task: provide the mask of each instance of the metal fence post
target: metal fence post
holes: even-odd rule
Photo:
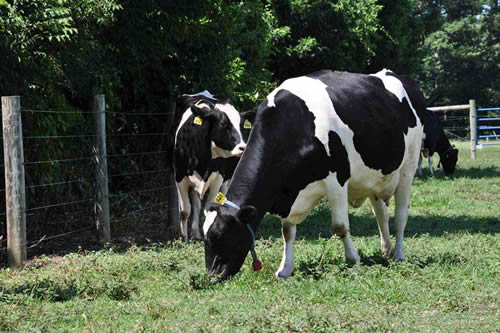
[[[105,103],[105,95],[96,95],[93,100],[93,110],[95,114],[96,145],[95,149],[96,159],[96,201],[95,205],[96,215],[96,226],[99,233],[99,240],[105,243],[110,241],[110,219],[109,202],[108,179],[106,144],[106,126]]]
[[[7,227],[7,242],[8,262],[9,266],[16,267],[21,267],[27,258],[26,243],[26,216],[25,183],[23,145],[20,98],[19,96],[10,96],[8,97],[2,97],[3,142],[4,148],[5,182],[5,195]]]
[[[470,129],[471,151],[471,157],[474,161],[476,158],[477,136],[477,118],[476,101],[474,100],[469,100],[470,116]]]

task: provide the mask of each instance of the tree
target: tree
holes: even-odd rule
[[[332,1],[326,0],[272,0],[270,2],[275,13],[280,33],[274,41],[274,50],[271,60],[270,68],[276,79],[280,81],[290,77],[296,76],[327,68],[340,70],[363,71],[369,64],[375,53],[375,46],[376,36],[381,28],[377,16],[381,9],[376,0],[365,0],[361,1],[347,0]]]
[[[445,13],[450,13],[441,29],[431,34],[426,38],[424,50],[423,68],[419,77],[425,93],[433,104],[461,104],[470,99],[477,99],[480,105],[500,105],[500,93],[498,92],[500,72],[499,64],[500,56],[500,14],[497,8],[490,6],[465,6],[466,10],[461,9],[461,15],[466,15],[457,19],[458,8],[448,3]]]

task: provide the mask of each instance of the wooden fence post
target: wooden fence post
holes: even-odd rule
[[[105,103],[105,95],[95,95],[93,101],[93,110],[95,114],[96,146],[95,145],[96,163],[96,200],[95,204],[96,216],[96,226],[99,233],[99,237],[100,241],[105,243],[110,241],[110,219],[109,202],[108,179],[106,144],[106,126]]]
[[[25,185],[24,164],[23,145],[20,98],[19,96],[10,96],[8,97],[2,97],[2,110],[3,132],[5,179],[5,199],[6,205],[7,239],[8,265],[14,267],[21,267],[27,258],[26,243],[26,216]]]
[[[179,234],[179,218],[178,197],[175,178],[174,176],[173,161],[172,162],[173,156],[167,156],[168,170],[167,175],[167,194],[168,210],[167,214],[168,222],[168,229],[175,233]],[[169,135],[169,144],[173,145],[173,141],[170,136],[174,135],[175,128],[173,128],[175,116],[176,108],[175,98],[171,97],[169,104],[168,111],[166,111],[170,113],[167,118],[167,135]],[[170,147],[169,151],[173,152],[173,147]]]
[[[477,115],[476,104],[475,100],[469,100],[470,116],[470,129],[471,151],[471,157],[474,161],[476,158],[477,136]]]

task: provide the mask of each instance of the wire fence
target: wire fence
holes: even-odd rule
[[[95,112],[48,109],[36,109],[22,108],[23,128],[27,124],[24,140],[26,184],[24,188],[26,195],[27,233],[25,245],[31,250],[50,240],[58,240],[95,230],[96,178],[94,174],[96,165],[95,140],[103,135],[88,132],[88,128],[94,128],[89,124]],[[149,113],[133,112],[105,111],[107,128],[106,137],[108,154],[103,157],[107,159],[109,173],[107,180],[110,190],[109,198],[111,215],[110,222],[115,230],[126,229],[131,225],[136,226],[146,220],[156,220],[157,225],[167,226],[167,211],[178,210],[165,199],[165,192],[176,188],[166,182],[167,176],[172,172],[167,162],[168,129],[164,126],[158,130],[140,126],[144,121],[130,121],[131,118],[147,119],[151,122],[159,124],[165,123],[165,117],[172,117],[176,112]],[[0,230],[0,265],[7,249],[5,213],[4,206],[0,214],[2,224]],[[43,117],[54,118],[67,125],[55,131],[47,126],[38,128],[32,124],[50,124],[51,119],[43,119]],[[85,122],[79,126],[71,126],[75,121],[65,121],[64,117],[77,117]],[[5,194],[5,187],[1,186],[0,192]],[[133,123],[130,127],[122,125],[128,122]],[[157,227],[149,233],[156,233]]]

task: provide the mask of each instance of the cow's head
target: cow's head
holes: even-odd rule
[[[446,153],[442,156],[440,156],[440,162],[446,175],[452,175],[455,171],[456,166],[458,158],[458,149],[457,149],[452,146],[450,146],[450,147]]]
[[[243,140],[239,125],[240,123],[240,116],[237,110],[229,103],[223,104],[217,104],[213,106],[203,103],[200,103],[191,105],[191,110],[194,116],[205,120],[211,123],[211,127],[210,134],[212,142],[212,157],[222,157],[241,156],[246,146],[245,142]]]
[[[210,206],[204,225],[205,240],[205,256],[206,268],[209,274],[217,277],[221,280],[225,280],[238,273],[252,245],[253,237],[246,225],[252,223],[256,216],[256,209],[252,206],[245,206],[238,210],[232,207],[216,206]]]

